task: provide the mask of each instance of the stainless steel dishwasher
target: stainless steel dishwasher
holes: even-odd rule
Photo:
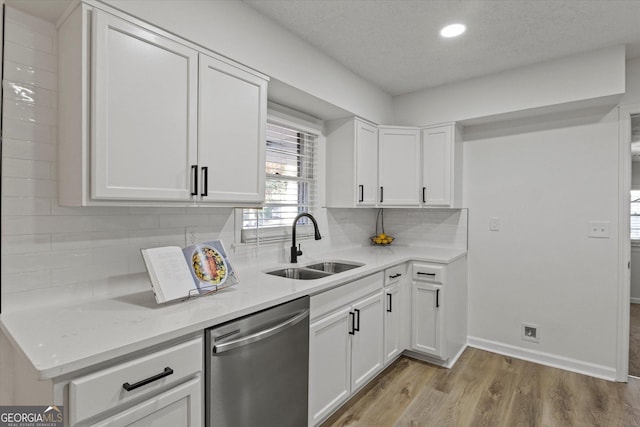
[[[206,398],[205,413],[208,427],[298,427],[307,425],[308,395],[309,327],[309,297],[308,296],[264,310],[207,330],[205,335],[207,352],[206,363]]]

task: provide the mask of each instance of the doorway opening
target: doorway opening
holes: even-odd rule
[[[633,377],[640,378],[640,114],[631,114],[630,119],[630,133],[631,155],[632,164],[631,169],[630,214],[630,238],[631,242],[630,265],[630,287],[629,346],[628,375]]]

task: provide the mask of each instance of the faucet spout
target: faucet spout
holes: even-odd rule
[[[309,213],[303,212],[296,216],[293,223],[292,228],[292,235],[291,258],[291,263],[297,263],[297,257],[303,254],[302,250],[296,246],[296,226],[300,218],[305,217],[309,218],[312,222],[314,227],[314,236],[315,240],[320,240],[321,238],[316,219]]]

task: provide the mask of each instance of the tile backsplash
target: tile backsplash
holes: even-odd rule
[[[3,92],[2,191],[1,224],[2,228],[1,275],[2,312],[15,311],[71,299],[84,299],[104,294],[106,288],[127,287],[126,275],[146,272],[139,252],[141,248],[170,245],[185,246],[185,227],[196,227],[201,240],[222,239],[234,263],[260,265],[286,262],[289,245],[284,243],[259,246],[234,245],[235,214],[232,208],[158,208],[92,207],[75,208],[59,206],[57,200],[57,52],[56,29],[53,24],[7,7],[5,31],[5,54]],[[386,209],[385,228],[401,244],[466,248],[467,210]],[[323,209],[315,213],[323,235],[322,241],[302,241],[307,256],[333,249],[365,245],[375,232],[376,209]]]

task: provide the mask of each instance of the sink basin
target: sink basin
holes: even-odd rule
[[[267,272],[267,274],[273,275],[290,279],[305,280],[311,280],[326,277],[332,274],[332,273],[311,269],[302,268],[286,268]]]
[[[360,263],[352,263],[333,261],[326,261],[324,262],[317,263],[306,266],[306,268],[325,272],[330,273],[339,273],[353,269],[364,265]]]

